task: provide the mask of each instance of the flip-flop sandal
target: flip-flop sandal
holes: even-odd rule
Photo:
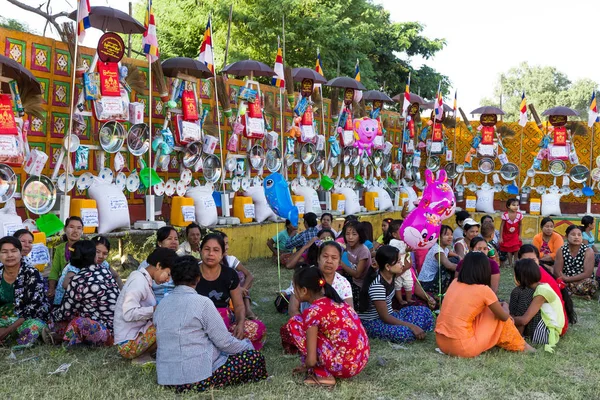
[[[331,383],[324,383],[318,380],[318,379],[315,375],[311,374],[307,374],[307,376],[305,380],[304,381],[304,385],[314,387],[320,387],[326,389],[331,390],[335,387],[336,383],[337,382]]]
[[[55,341],[53,336],[49,328],[45,327],[44,326],[41,333],[43,342],[46,344],[48,344],[55,345]]]

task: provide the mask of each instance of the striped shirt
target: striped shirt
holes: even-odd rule
[[[393,311],[392,306],[392,302],[395,292],[393,281],[389,283],[378,274],[377,276],[371,284],[368,291],[370,300],[368,311],[359,314],[360,319],[369,321],[381,318],[380,317],[374,305],[374,301],[385,301],[387,305],[387,310],[390,315]]]

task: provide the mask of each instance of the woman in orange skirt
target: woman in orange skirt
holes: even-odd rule
[[[457,279],[452,282],[445,296],[436,325],[436,342],[442,352],[449,355],[467,358],[475,357],[496,346],[511,351],[536,351],[526,343],[512,321],[506,303],[500,303],[490,287],[491,271],[487,256],[482,253],[471,252],[466,255]]]

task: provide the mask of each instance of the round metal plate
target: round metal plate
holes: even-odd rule
[[[148,125],[144,123],[134,124],[130,129],[127,136],[127,145],[128,149],[132,155],[138,157],[146,153],[150,147],[149,140],[149,130]]]
[[[11,167],[5,164],[0,164],[0,203],[4,203],[13,197],[16,190],[18,180],[16,175]]]
[[[519,170],[516,164],[512,163],[505,163],[500,169],[500,174],[502,178],[508,181],[512,181],[516,179],[518,177],[519,171]]]
[[[441,163],[441,161],[439,157],[435,156],[430,156],[427,160],[426,164],[426,168],[434,172],[438,171],[440,167]]]
[[[198,161],[202,155],[202,146],[203,146],[201,142],[192,142],[186,146],[182,161],[184,166],[187,168],[192,168]]]
[[[491,174],[494,170],[495,166],[495,162],[490,158],[484,158],[479,161],[478,165],[478,169],[482,174],[487,175]]]
[[[271,172],[275,172],[279,171],[282,165],[281,152],[278,147],[267,151],[266,154],[266,168]]]
[[[588,168],[586,166],[579,164],[580,165],[576,165],[569,171],[569,176],[572,181],[576,183],[581,183],[585,182],[588,178],[590,173]]]
[[[207,182],[214,183],[218,181],[221,175],[221,169],[219,160],[217,156],[214,155],[210,155],[204,159],[203,168],[203,175]]]
[[[556,177],[564,175],[566,171],[567,167],[564,161],[560,160],[554,160],[549,163],[549,171],[551,175]]]
[[[315,168],[317,172],[321,172],[324,170],[325,164],[325,152],[322,150],[317,152],[317,155],[314,164],[315,164]]]
[[[22,199],[28,210],[36,214],[41,215],[45,214],[53,208],[56,200],[56,189],[54,185],[48,177],[42,175],[38,177],[30,177],[24,184],[22,188]]]
[[[127,133],[123,125],[118,122],[111,121],[104,124],[101,128],[99,134],[99,139],[101,147],[108,153],[115,153],[119,151],[123,144],[127,136]]]
[[[600,168],[594,168],[591,172],[592,180],[596,181],[594,182],[599,182],[600,180]]]
[[[254,145],[248,153],[250,164],[252,168],[257,170],[263,168],[265,161],[265,152],[263,147],[259,145]]]
[[[316,149],[314,144],[310,143],[305,143],[302,147],[300,153],[300,157],[302,162],[306,165],[310,165],[315,161],[316,157]]]
[[[446,172],[447,176],[449,179],[453,179],[457,178],[459,174],[457,170],[457,164],[453,162],[450,162],[445,165],[444,169]]]

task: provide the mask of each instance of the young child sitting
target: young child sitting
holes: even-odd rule
[[[304,384],[313,386],[333,387],[336,382],[335,378],[349,378],[358,375],[366,365],[370,354],[370,349],[367,335],[355,311],[341,299],[333,287],[327,283],[319,268],[309,266],[299,268],[293,276],[294,294],[299,302],[308,302],[312,305],[301,314],[291,318],[288,324],[292,339],[302,355],[304,365],[295,369],[294,372],[303,372],[307,370],[308,374]]]
[[[548,284],[540,283],[541,277],[541,273],[539,267],[534,260],[528,259],[521,259],[516,264],[514,270],[515,281],[520,286],[514,290],[525,288],[529,288],[534,290],[533,299],[526,312],[521,316],[513,316],[516,328],[517,327],[521,333],[534,317],[539,313],[541,318],[535,327],[532,334],[532,344],[544,344],[546,351],[553,353],[565,323],[564,311],[562,303],[557,295]]]
[[[288,242],[290,238],[294,236],[297,232],[297,227],[294,227],[290,221],[291,220],[286,219],[285,224],[285,229],[281,231],[275,236],[267,240],[267,245],[273,254],[273,260],[277,263],[278,250],[279,248],[279,257],[281,264],[285,265],[292,254],[294,249],[289,249],[284,247],[284,244]]]
[[[411,260],[410,253],[407,253],[407,246],[405,242],[401,241],[399,231],[402,224],[402,220],[393,220],[390,224],[386,235],[384,238],[384,243],[396,248],[399,250],[399,257],[398,261],[403,271],[396,277],[394,283],[396,292],[396,296],[401,306],[408,305],[406,304],[412,305],[414,302],[412,298],[414,281],[411,266]],[[402,293],[403,288],[406,296],[406,301],[404,301]]]

